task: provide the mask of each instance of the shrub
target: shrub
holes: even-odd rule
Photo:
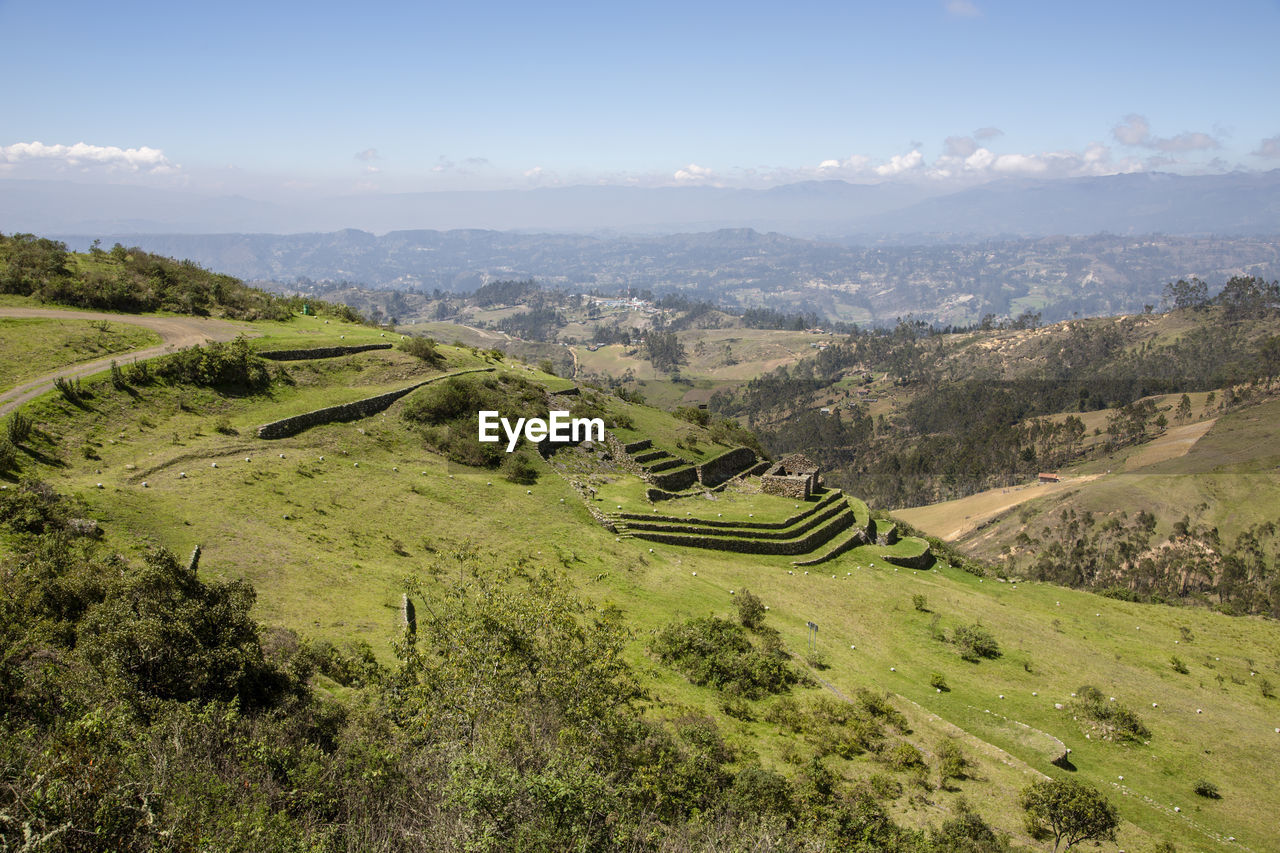
[[[152,383],[153,377],[148,361],[135,361],[127,369],[126,377],[129,383],[137,385],[146,385]]]
[[[419,428],[427,446],[456,462],[470,466],[496,468],[508,459],[505,434],[496,443],[478,442],[478,412],[485,410],[500,411],[503,416],[513,420],[518,417],[547,417],[548,411],[545,393],[542,388],[518,376],[469,375],[453,377],[424,386],[408,397],[403,412],[404,419]]]
[[[925,767],[924,757],[918,748],[905,741],[900,741],[884,752],[882,757],[889,766],[898,771],[903,771]]]
[[[522,485],[532,485],[536,482],[540,474],[538,469],[524,453],[508,454],[502,465],[503,477],[510,482]]]
[[[737,608],[740,623],[746,628],[754,630],[760,627],[763,623],[766,611],[762,601],[748,589],[743,589],[737,596]]]
[[[191,347],[157,360],[155,370],[157,376],[173,384],[184,384],[249,391],[260,391],[270,384],[270,374],[266,362],[253,351],[243,335],[228,343],[212,342],[205,345]]]
[[[1275,698],[1274,686],[1267,677],[1261,677],[1259,684],[1261,695],[1265,698]]]
[[[13,445],[23,444],[30,436],[33,428],[33,421],[20,411],[14,411],[6,424],[6,437],[8,442]]]
[[[123,372],[116,361],[112,360],[110,364],[110,379],[114,388],[118,390],[123,390],[128,386]]]
[[[1121,703],[1111,701],[1096,688],[1085,684],[1077,690],[1077,701],[1072,704],[1075,712],[1092,720],[1102,726],[1114,739],[1122,741],[1140,742],[1150,738],[1152,734],[1136,713]]]
[[[1221,795],[1216,784],[1206,780],[1202,779],[1196,782],[1194,786],[1194,792],[1199,796],[1210,799],[1221,799]]]
[[[1188,674],[1189,670],[1186,664],[1177,656],[1173,655],[1170,659],[1171,666],[1174,671],[1181,674]]]
[[[239,435],[238,430],[233,427],[228,418],[224,416],[217,421],[213,427],[215,432],[225,435]]]
[[[922,594],[914,594],[912,597],[912,603],[915,610],[919,612],[925,613],[929,612],[927,605],[927,598]]]
[[[968,661],[975,662],[982,658],[994,659],[999,657],[1001,653],[997,642],[992,634],[978,623],[958,627],[953,630],[952,642],[958,647],[961,657]]]
[[[53,380],[54,387],[62,396],[66,400],[74,404],[80,403],[80,399],[83,392],[78,378],[74,378],[69,380],[59,376]]]
[[[930,686],[943,692],[949,692],[950,689],[944,676],[940,673],[935,672],[930,675]]]
[[[17,465],[17,448],[6,438],[0,438],[0,473],[7,473],[15,469]]]
[[[749,704],[743,698],[734,696],[726,698],[720,705],[720,710],[727,716],[744,721],[749,722],[754,721],[754,715]]]
[[[936,749],[940,786],[944,788],[948,779],[966,779],[966,770],[969,764],[959,744],[953,739],[945,737],[939,741]]]
[[[669,624],[659,634],[652,647],[662,662],[684,673],[695,684],[713,687],[754,700],[770,693],[784,692],[799,680],[795,671],[776,653],[766,654],[755,649],[742,626],[728,620],[716,617],[699,617]]]
[[[399,345],[399,349],[413,356],[434,367],[442,365],[445,361],[444,357],[438,350],[434,338],[410,336],[402,340]]]

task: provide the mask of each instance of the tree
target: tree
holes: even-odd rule
[[[1172,305],[1174,309],[1203,309],[1209,302],[1207,283],[1193,276],[1190,282],[1183,280],[1165,285],[1164,293],[1165,300]]]
[[[1184,422],[1190,419],[1192,412],[1192,407],[1190,399],[1185,392],[1181,397],[1176,412],[1176,417],[1179,422]]]
[[[1115,840],[1115,831],[1119,824],[1118,812],[1105,796],[1089,785],[1070,779],[1051,779],[1034,783],[1024,790],[1020,797],[1020,803],[1026,812],[1030,825],[1053,836],[1055,853],[1065,841],[1064,851],[1084,840]]]
[[[1269,385],[1280,371],[1280,335],[1274,335],[1263,340],[1259,347],[1258,354]]]

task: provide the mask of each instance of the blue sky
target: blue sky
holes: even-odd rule
[[[45,177],[201,188],[260,196],[313,192],[383,192],[597,183],[763,186],[813,178],[971,183],[1010,175],[1065,176],[1151,169],[1192,172],[1280,168],[1280,1],[1033,3],[1026,0],[918,0],[895,2],[488,4],[275,2],[58,4],[0,0],[0,77],[8,82],[0,125],[0,177]]]

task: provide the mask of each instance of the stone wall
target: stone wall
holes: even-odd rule
[[[627,523],[628,529],[633,532],[685,533],[721,537],[748,538],[775,540],[791,539],[804,534],[843,512],[850,510],[847,505],[842,502],[833,504],[825,510],[810,517],[794,527],[777,530],[755,530],[742,528],[732,529],[710,529],[704,524],[686,521],[682,523],[642,521],[632,521]]]
[[[688,488],[697,482],[697,469],[691,465],[667,473],[657,474],[651,474],[647,479],[660,489],[671,491],[680,491]]]
[[[665,544],[699,548],[729,552],[765,555],[796,555],[808,553],[823,545],[855,523],[854,513],[847,510],[830,521],[798,539],[786,540],[741,539],[699,535],[690,535],[652,532],[631,532],[634,538]]]
[[[806,518],[829,507],[828,506],[843,499],[843,492],[833,489],[814,505],[780,522],[734,521],[727,521],[720,519],[698,519],[699,523],[707,527],[739,528],[746,529],[781,529],[789,527]],[[622,512],[616,515],[625,521],[650,521],[674,523],[688,523],[690,519],[674,516]]]
[[[392,349],[392,343],[378,343],[377,344],[346,346],[325,347],[309,349],[293,349],[264,351],[256,353],[262,358],[279,361],[286,361],[316,359],[337,357],[366,351]]]
[[[265,439],[276,439],[292,436],[318,425],[362,419],[385,410],[396,401],[420,387],[444,379],[475,372],[493,372],[493,367],[469,369],[431,378],[414,384],[406,388],[384,393],[360,400],[321,409],[286,418],[260,426],[257,431],[257,437]]]
[[[741,472],[753,466],[756,462],[756,455],[751,449],[744,447],[738,447],[730,450],[697,466],[697,472],[698,480],[705,486],[716,486],[728,481]]]
[[[646,439],[628,444],[624,444],[610,431],[606,429],[604,442],[610,454],[612,461],[620,468],[628,473],[643,479],[648,479],[646,471],[635,460],[630,453],[646,449],[651,446],[650,440]]]
[[[855,548],[869,543],[867,531],[857,529],[855,532],[831,550],[813,559],[801,561],[794,561],[793,565],[800,567],[817,565],[834,559]]]
[[[809,498],[813,484],[813,477],[803,475],[785,476],[766,474],[761,477],[761,488],[764,493],[804,500]]]
[[[881,559],[890,564],[901,567],[922,570],[926,570],[932,567],[936,561],[934,554],[927,547],[922,554],[912,556],[882,555]]]

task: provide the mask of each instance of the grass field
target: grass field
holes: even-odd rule
[[[106,356],[125,353],[161,343],[160,337],[149,330],[121,323],[102,323],[86,320],[29,318],[0,318],[0,389],[6,389],[64,367]]]
[[[359,397],[438,373],[395,350],[287,366],[296,384],[275,384],[269,394],[245,398],[157,386],[117,392],[103,377],[85,383],[93,395],[81,409],[50,395],[27,407],[39,424],[43,462],[23,457],[24,469],[83,501],[88,515],[101,521],[113,546],[127,551],[153,541],[185,554],[201,543],[203,575],[251,579],[258,591],[257,617],[316,638],[368,640],[385,660],[396,629],[402,579],[421,575],[431,591],[456,581],[450,551],[471,543],[506,568],[522,562],[559,568],[585,597],[621,607],[634,634],[626,655],[645,680],[653,713],[672,717],[696,708],[716,716],[736,750],[792,775],[806,759],[804,743],[761,718],[769,699],[755,704],[754,722],[723,716],[719,693],[692,685],[654,660],[647,650],[655,631],[676,618],[734,612],[734,594],[748,587],[770,606],[768,617],[791,650],[803,653],[808,620],[819,624],[819,646],[830,667],[814,673],[846,696],[861,686],[888,692],[912,724],[906,738],[930,755],[941,737],[956,737],[976,767],[954,790],[922,789],[903,776],[894,816],[911,826],[939,822],[962,794],[994,824],[1026,842],[1016,793],[1041,774],[1069,775],[1048,763],[1066,745],[1079,777],[1106,791],[1125,817],[1119,848],[1144,851],[1167,839],[1183,850],[1275,850],[1280,843],[1273,817],[1280,809],[1274,757],[1280,745],[1280,702],[1262,697],[1260,678],[1280,682],[1280,625],[1193,609],[1128,603],[1047,585],[981,579],[941,564],[937,571],[896,570],[881,558],[893,549],[868,545],[807,571],[790,566],[790,558],[726,554],[621,539],[593,522],[577,493],[547,465],[535,486],[514,486],[493,472],[459,466],[427,451],[395,407],[365,421],[319,427],[282,441],[258,441],[251,428],[275,417]],[[1184,456],[1144,468],[1154,478],[1207,470],[1214,476],[1263,476],[1261,457],[1242,455],[1280,411],[1253,410],[1223,418]],[[1118,745],[1057,707],[1087,682],[1135,709],[1153,732],[1150,744]],[[307,321],[301,324],[255,324],[265,336],[256,346],[380,339],[382,332]],[[990,629],[1004,652],[998,659],[968,664],[939,635],[975,621]],[[674,444],[695,428],[655,410],[618,403],[662,448],[693,458]],[[791,514],[795,502],[727,494],[716,501],[700,500],[698,514]],[[831,765],[850,779],[893,773],[867,755]],[[1196,798],[1191,786],[1202,777],[1219,785],[1222,800]],[[468,351],[447,349],[450,370],[481,363]],[[1175,652],[1187,662],[1190,674],[1177,674],[1168,663]],[[1074,492],[1137,478],[1127,475],[1099,480]],[[951,688],[940,693],[928,682],[937,672]],[[707,457],[724,450],[703,442],[698,453]],[[519,375],[547,378],[514,365]]]

